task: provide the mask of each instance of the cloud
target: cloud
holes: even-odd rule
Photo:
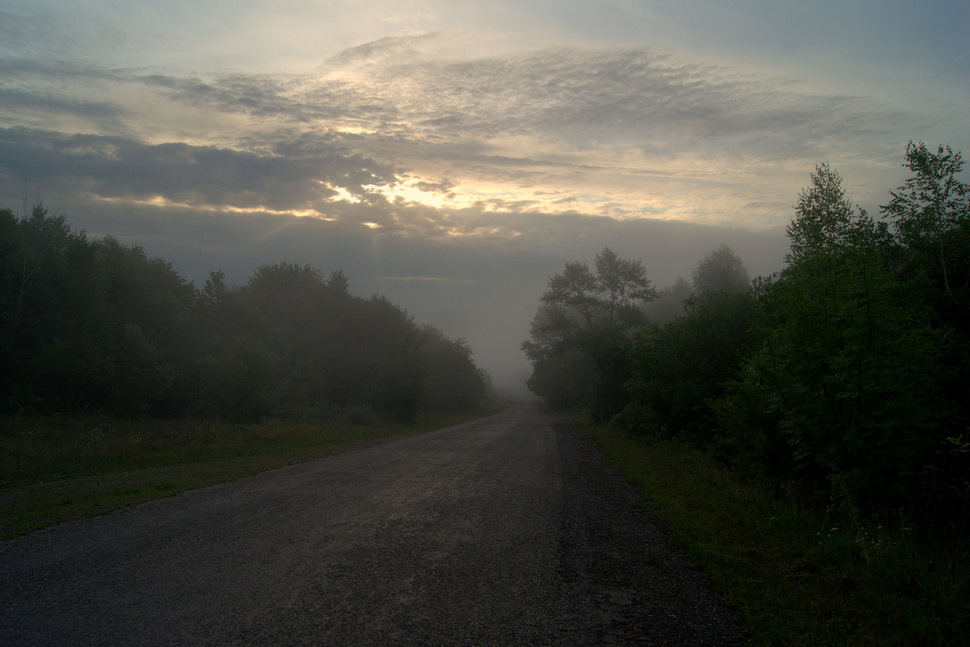
[[[74,61],[56,61],[26,58],[19,56],[0,57],[0,72],[8,82],[34,83],[40,80],[53,80],[64,81],[80,79],[84,80],[117,78],[116,74],[110,70],[90,64]]]
[[[729,69],[681,63],[642,48],[600,49],[557,48],[520,55],[469,60],[437,60],[419,48],[435,41],[429,36],[384,39],[354,48],[326,62],[316,74],[281,77],[229,75],[207,81],[164,79],[177,99],[222,110],[261,115],[284,115],[299,124],[331,119],[363,124],[366,130],[383,135],[407,135],[423,141],[461,142],[473,137],[486,140],[520,136],[565,143],[575,148],[620,141],[646,145],[656,140],[672,138],[680,144],[700,148],[749,142],[755,155],[792,146],[810,151],[814,141],[847,137],[854,140],[897,122],[903,116],[862,97],[801,93],[794,81],[743,75]],[[145,77],[145,82],[160,83],[156,77]]]
[[[225,75],[213,82],[208,82],[196,77],[182,78],[169,75],[150,74],[132,77],[132,80],[167,93],[172,100],[197,107],[216,110],[222,112],[237,112],[256,117],[285,116],[289,121],[302,122],[312,116],[302,114],[299,105],[287,99],[279,81],[268,75]],[[319,119],[321,114],[311,115]]]
[[[109,102],[81,100],[70,100],[48,94],[0,88],[0,101],[3,105],[5,110],[12,112],[27,113],[38,111],[73,115],[87,119],[101,121],[120,118],[124,111],[118,106]]]
[[[919,122],[916,117],[862,96],[809,92],[799,81],[745,74],[728,68],[680,63],[644,48],[581,49],[565,48],[466,60],[436,58],[433,36],[416,36],[369,43],[332,58],[312,75],[219,75],[205,81],[141,78],[167,92],[169,99],[201,109],[249,117],[248,145],[301,132],[329,132],[363,156],[384,161],[427,187],[447,181],[453,194],[476,200],[507,200],[518,207],[545,210],[587,194],[576,208],[612,215],[667,212],[672,217],[721,221],[746,217],[748,226],[764,226],[788,204],[815,163],[823,160],[862,174],[884,166],[884,159],[898,154]],[[725,188],[727,183],[751,194],[767,192],[774,195],[740,200]],[[771,203],[775,208],[742,214],[747,205]],[[509,200],[512,192],[520,193],[522,201]]]
[[[914,117],[865,97],[810,92],[798,81],[741,73],[730,68],[684,63],[646,48],[553,48],[511,55],[462,58],[440,53],[441,36],[425,34],[381,39],[342,51],[310,74],[174,74],[11,60],[0,63],[17,72],[0,81],[0,92],[33,118],[20,121],[39,130],[45,117],[67,137],[73,135],[63,115],[76,117],[75,131],[90,137],[119,136],[129,141],[109,143],[121,160],[88,159],[90,186],[110,197],[160,197],[172,203],[234,209],[314,210],[329,217],[355,217],[365,211],[354,202],[391,205],[362,220],[400,231],[431,231],[431,223],[451,219],[438,233],[458,232],[454,219],[474,212],[585,213],[624,218],[658,216],[714,223],[734,221],[748,227],[773,227],[818,161],[829,161],[847,177],[857,174],[864,182],[905,146]],[[400,201],[433,207],[444,214],[410,220]],[[82,92],[85,83],[103,89],[94,99]]]
[[[423,34],[399,36],[390,36],[349,48],[330,58],[317,69],[318,73],[326,74],[334,69],[342,69],[354,66],[368,65],[407,58],[412,58],[420,54],[423,45],[435,40],[438,35],[431,33]]]
[[[332,198],[342,194],[360,201],[379,198],[372,195],[373,187],[392,185],[396,182],[393,168],[341,149],[339,145],[312,137],[276,142],[272,153],[258,154],[211,146],[193,146],[182,143],[150,145],[126,138],[95,135],[68,135],[33,129],[0,129],[0,169],[40,186],[67,185],[105,199],[119,198],[135,201],[151,200],[208,209],[301,210],[323,215]]]

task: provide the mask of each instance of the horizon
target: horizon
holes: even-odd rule
[[[517,382],[529,365],[519,349],[547,279],[569,261],[589,261],[605,246],[642,263],[658,289],[687,276],[702,256],[726,242],[757,277],[781,269],[792,206],[819,162],[840,172],[849,198],[874,215],[907,176],[902,164],[907,141],[965,149],[970,141],[970,44],[960,33],[970,22],[970,6],[956,2],[921,3],[823,2],[800,8],[764,2],[565,2],[552,10],[536,3],[373,2],[365,5],[247,2],[226,13],[217,3],[169,0],[133,7],[108,0],[77,4],[60,0],[47,3],[5,2],[0,30],[0,207],[38,201],[93,237],[111,236],[163,259],[198,286],[213,269],[240,283],[261,263],[285,260],[346,272],[355,295],[382,294],[419,320],[470,342],[478,364],[500,384]]]

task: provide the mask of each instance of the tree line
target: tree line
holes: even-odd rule
[[[597,255],[594,269],[575,262],[551,278],[523,348],[534,366],[529,386],[553,406],[587,410],[595,419],[625,426],[633,433],[680,439],[706,449],[739,471],[808,493],[831,508],[888,515],[899,511],[964,536],[970,528],[970,188],[958,178],[963,162],[960,152],[910,143],[904,157],[911,177],[890,194],[878,220],[848,201],[838,171],[820,163],[797,200],[787,232],[791,245],[780,273],[750,281],[741,259],[724,245],[698,262],[690,286],[683,280],[663,291],[652,287],[641,262],[623,260],[607,248]]]
[[[49,413],[100,412],[129,417],[205,416],[248,422],[267,417],[306,419],[346,418],[364,421],[377,417],[407,421],[420,412],[453,412],[471,409],[485,397],[489,379],[473,362],[472,350],[463,339],[451,339],[433,327],[418,325],[404,310],[380,296],[363,298],[350,294],[348,278],[339,270],[326,275],[315,267],[282,261],[258,267],[244,286],[229,286],[222,271],[211,272],[201,289],[179,275],[166,260],[148,257],[140,245],[123,245],[111,237],[95,240],[71,229],[64,216],[53,216],[40,204],[19,216],[9,209],[0,209],[0,411]]]

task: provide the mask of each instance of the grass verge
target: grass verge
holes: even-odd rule
[[[369,424],[292,422],[270,421],[251,424],[236,424],[207,420],[155,421],[118,421],[105,418],[15,417],[0,420],[0,542],[56,523],[85,518],[185,491],[249,476],[260,472],[379,442],[392,437],[432,430],[496,412],[490,409],[463,416],[424,416],[411,423],[376,422]]]
[[[754,645],[844,645],[848,646],[935,645],[964,645],[970,632],[970,563],[966,547],[942,549],[901,526],[867,525],[857,520],[836,522],[829,515],[807,506],[793,496],[778,495],[770,488],[740,478],[706,455],[682,443],[636,438],[611,427],[585,426],[588,433],[641,492],[645,503],[708,581],[725,596]]]

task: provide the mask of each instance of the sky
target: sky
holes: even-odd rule
[[[415,318],[468,341],[478,362],[501,387],[524,382],[530,367],[519,349],[548,278],[574,259],[590,262],[604,246],[643,263],[656,288],[687,278],[702,257],[725,242],[744,260],[753,277],[782,268],[793,205],[817,164],[828,163],[842,175],[848,198],[874,215],[907,176],[902,159],[909,140],[970,152],[970,7],[965,0],[809,0],[795,4],[770,0],[479,0],[272,0],[0,0],[0,205],[18,211],[38,201],[93,238],[109,235],[164,259],[199,286],[213,269],[242,285],[260,264],[283,260],[346,272],[353,293],[386,295]]]

